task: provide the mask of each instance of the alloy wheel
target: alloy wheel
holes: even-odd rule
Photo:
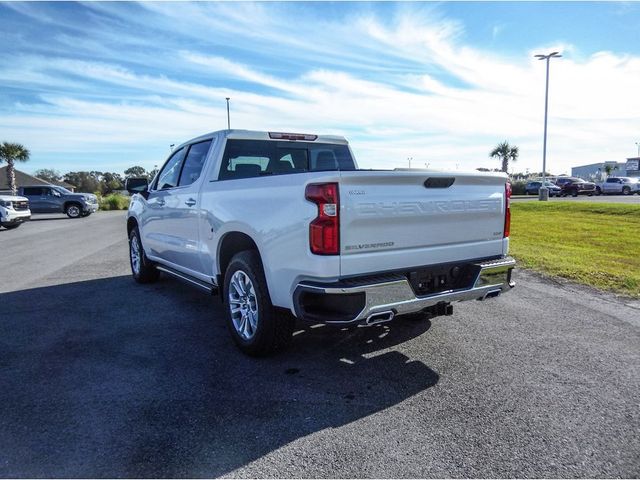
[[[238,270],[232,276],[229,285],[228,299],[232,322],[235,329],[239,336],[244,340],[249,340],[253,338],[257,330],[259,318],[259,312],[256,295],[253,283],[249,277],[245,272]]]

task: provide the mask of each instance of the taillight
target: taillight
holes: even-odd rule
[[[506,238],[510,236],[510,223],[511,219],[510,206],[510,202],[512,191],[510,182],[506,182],[505,187],[505,214],[504,231],[503,238]]]
[[[320,255],[335,255],[339,254],[339,204],[338,183],[326,183],[324,184],[311,184],[306,187],[305,194],[306,199],[316,204],[318,208],[318,216],[310,223],[309,230],[309,239],[311,252]]]

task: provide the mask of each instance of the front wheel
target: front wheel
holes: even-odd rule
[[[82,209],[80,205],[75,203],[74,203],[67,205],[65,212],[69,218],[74,218],[72,219],[78,218],[82,216]]]
[[[628,187],[624,187],[622,190],[622,194],[626,196],[630,195],[631,191],[630,193],[630,188]]]
[[[573,190],[571,194],[573,196],[571,197],[576,197],[578,196],[578,192],[577,190]]]
[[[144,252],[140,239],[140,234],[138,228],[136,227],[131,230],[129,237],[130,265],[134,280],[139,283],[148,283],[155,282],[159,277],[160,272],[155,267],[152,262],[149,261]]]
[[[3,228],[10,229],[14,229],[18,228],[21,224],[22,223],[15,223],[13,224],[9,224],[1,225],[5,227]]]
[[[235,343],[244,353],[253,356],[264,356],[286,347],[290,342],[295,324],[295,320],[291,314],[272,305],[266,283],[264,272],[260,258],[256,251],[243,251],[233,257],[225,273],[224,288],[224,297],[228,328]]]

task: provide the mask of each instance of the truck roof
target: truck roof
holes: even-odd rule
[[[248,130],[233,129],[229,130],[221,130],[201,135],[183,143],[177,147],[199,140],[204,140],[219,135],[231,139],[256,140],[281,141],[297,141],[278,138],[272,138],[269,134],[286,134],[311,135],[316,137],[315,140],[300,140],[303,141],[312,141],[316,143],[343,144],[347,146],[348,142],[345,137],[336,135],[323,135],[307,134],[298,132],[266,131],[258,131]]]

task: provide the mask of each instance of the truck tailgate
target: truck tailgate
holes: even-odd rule
[[[443,263],[506,255],[508,240],[503,240],[506,175],[474,173],[465,174],[422,171],[355,171],[341,172],[340,187],[340,220],[341,276],[349,276]]]

